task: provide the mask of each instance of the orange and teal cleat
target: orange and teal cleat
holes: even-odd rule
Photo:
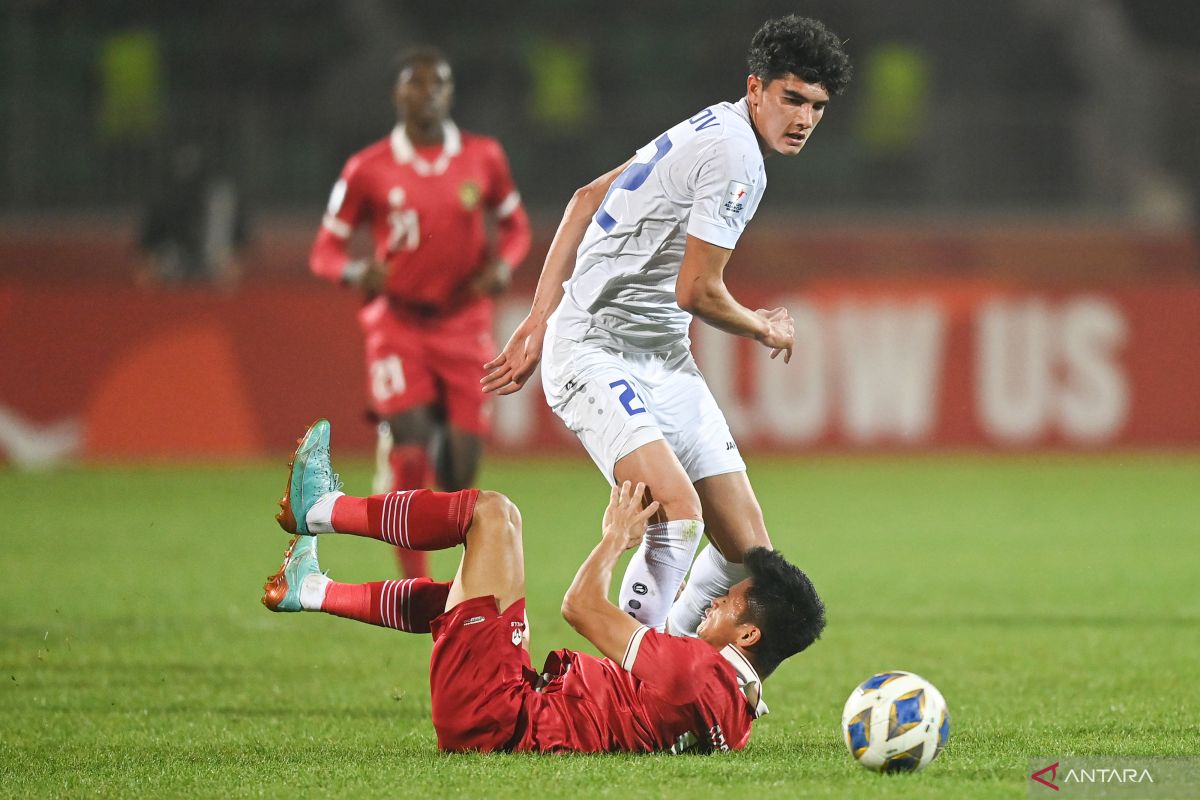
[[[296,534],[291,541],[285,555],[285,559],[278,572],[268,578],[264,586],[262,602],[269,610],[277,612],[297,612],[302,610],[300,602],[301,585],[308,575],[321,573],[317,558],[317,537]]]
[[[337,474],[332,472],[330,460],[330,423],[324,419],[317,419],[298,441],[298,446],[289,465],[289,479],[283,496],[279,502],[280,510],[274,518],[287,533],[311,535],[307,525],[306,514],[319,499],[329,493],[340,490],[342,485]]]

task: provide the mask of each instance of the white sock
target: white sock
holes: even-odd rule
[[[386,493],[394,489],[393,472],[390,463],[390,454],[394,441],[390,426],[385,422],[380,422],[377,427],[376,468],[373,479],[372,493],[377,495]]]
[[[300,604],[303,611],[317,611],[321,610],[328,586],[332,581],[328,576],[320,573],[311,573],[302,580],[300,591]]]
[[[730,588],[748,576],[744,564],[728,562],[710,543],[700,554],[692,568],[687,584],[679,598],[670,608],[669,617],[670,633],[677,635],[695,636],[697,628],[712,600],[727,594]]]
[[[648,526],[642,543],[629,563],[622,581],[619,597],[619,607],[630,614],[641,623],[662,631],[669,610],[703,535],[704,525],[702,520],[670,520]]]
[[[317,500],[307,513],[305,519],[309,532],[315,534],[335,532],[332,523],[333,506],[337,498],[343,496],[344,492],[337,491],[328,493]]]

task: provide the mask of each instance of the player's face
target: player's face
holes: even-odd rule
[[[443,62],[418,61],[401,72],[396,85],[395,98],[398,110],[404,119],[419,126],[428,126],[441,123],[448,116],[453,94],[453,80],[449,65]]]
[[[764,155],[778,153],[789,156],[798,154],[807,142],[816,126],[820,122],[829,99],[829,93],[819,84],[810,84],[790,73],[765,84],[757,75],[748,76],[747,95],[751,117],[763,148]]]
[[[750,580],[746,579],[733,586],[728,594],[712,601],[697,629],[697,636],[707,642],[719,647],[732,643],[752,644],[754,642],[742,642],[743,636],[751,631],[757,631],[757,627],[751,623],[744,621],[748,607],[747,594],[751,584]]]

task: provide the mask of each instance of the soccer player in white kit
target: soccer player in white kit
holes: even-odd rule
[[[766,21],[751,41],[746,97],[705,108],[654,139],[626,163],[575,192],[550,247],[530,311],[496,359],[485,366],[484,390],[506,395],[520,389],[541,360],[544,391],[553,410],[578,437],[610,483],[644,482],[662,508],[626,571],[620,590],[619,606],[647,625],[681,634],[693,634],[712,600],[746,577],[741,556],[755,546],[771,547],[763,516],[728,425],[691,356],[688,329],[693,316],[728,333],[752,338],[789,360],[794,342],[794,322],[784,308],[752,310],[736,302],[723,283],[723,271],[737,240],[758,207],[766,186],[764,156],[799,154],[822,117],[830,97],[844,90],[852,70],[840,40],[819,21],[791,15]],[[675,599],[703,533],[710,537],[681,595]]]

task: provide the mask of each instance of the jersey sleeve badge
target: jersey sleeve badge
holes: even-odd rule
[[[721,217],[731,220],[742,219],[750,197],[751,185],[736,181],[730,181],[719,212]]]

